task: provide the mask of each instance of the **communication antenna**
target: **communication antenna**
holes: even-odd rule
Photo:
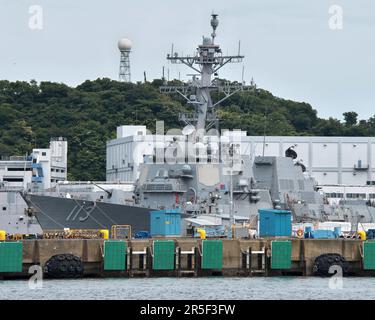
[[[257,89],[255,88],[257,87],[253,77],[252,76],[250,84],[253,88]]]
[[[216,32],[216,30],[219,24],[219,20],[217,19],[218,15],[219,14],[212,13],[211,18],[212,16],[211,21],[211,26],[213,30],[212,34],[211,32],[212,40],[212,44],[216,43],[215,42]]]
[[[160,92],[171,94],[176,93],[183,97],[187,103],[194,106],[195,111],[187,114],[183,113],[179,114],[179,119],[187,125],[192,125],[196,128],[195,133],[196,138],[201,138],[202,135],[213,127],[218,128],[219,119],[215,109],[217,106],[236,93],[242,91],[254,89],[252,87],[241,84],[229,84],[217,81],[218,71],[229,63],[237,63],[242,62],[243,56],[239,54],[235,55],[223,54],[222,50],[216,42],[216,32],[219,24],[218,15],[213,12],[210,22],[212,29],[211,36],[206,37],[202,36],[202,43],[198,45],[196,53],[192,56],[183,54],[180,55],[172,49],[171,53],[167,55],[167,59],[173,64],[184,64],[200,76],[193,75],[192,81],[186,84],[172,85],[167,85],[160,88]],[[223,94],[222,98],[215,102],[212,101],[211,95],[211,91],[216,91]]]
[[[120,60],[119,77],[119,81],[126,82],[131,82],[130,61],[130,54],[132,46],[132,42],[129,39],[123,38],[118,41],[118,47],[120,51],[121,56]]]
[[[266,140],[267,124],[267,114],[265,111],[264,118],[264,124],[263,139],[263,150],[262,155],[264,158],[265,152],[265,146]]]

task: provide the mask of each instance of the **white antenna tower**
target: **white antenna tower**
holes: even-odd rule
[[[129,58],[132,46],[132,42],[129,39],[123,38],[118,41],[118,47],[120,51],[121,55],[119,73],[119,81],[124,82],[131,82],[130,62],[130,58]]]

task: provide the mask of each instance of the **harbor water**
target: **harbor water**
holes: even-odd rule
[[[6,280],[0,281],[0,299],[23,299],[38,300],[42,299],[83,300],[108,299],[112,300],[125,299],[145,300],[152,299],[182,299],[189,299],[193,300],[212,299],[226,300],[235,299],[241,300],[276,299],[312,299],[316,300],[367,299],[375,299],[375,278],[343,278],[339,279],[310,277],[284,277],[262,278],[237,278],[210,277],[206,278],[129,278],[62,280],[43,280],[41,288],[30,288],[28,280]]]

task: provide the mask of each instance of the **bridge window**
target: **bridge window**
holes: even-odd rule
[[[366,199],[366,194],[364,193],[347,193],[346,195],[348,199]]]
[[[344,198],[344,194],[342,193],[325,193],[326,197],[329,198]]]

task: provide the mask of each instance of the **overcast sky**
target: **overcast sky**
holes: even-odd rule
[[[310,103],[322,118],[332,116],[342,119],[343,111],[357,111],[362,119],[375,114],[375,0],[231,0],[182,1],[178,0],[30,0],[0,0],[0,79],[17,80],[46,80],[66,83],[74,86],[86,80],[101,77],[118,78],[119,54],[116,41],[122,37],[129,37],[134,44],[131,55],[132,81],[142,80],[144,70],[148,79],[160,78],[163,64],[170,70],[170,78],[185,78],[190,71],[181,66],[169,65],[165,58],[173,43],[177,52],[192,54],[203,35],[210,35],[210,15],[213,10],[218,13],[220,22],[217,32],[217,41],[222,47],[224,53],[237,53],[238,41],[241,40],[241,51],[245,56],[244,63],[223,68],[219,76],[241,81],[241,69],[245,65],[245,79],[248,83],[253,76],[257,85],[280,97]],[[340,5],[343,10],[343,29],[333,30],[329,27],[329,9],[331,5]],[[43,7],[43,30],[34,30],[29,28],[30,18],[34,15],[28,11],[33,4]]]

